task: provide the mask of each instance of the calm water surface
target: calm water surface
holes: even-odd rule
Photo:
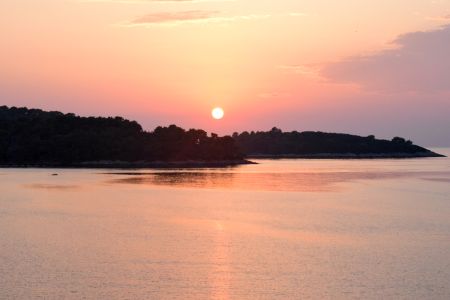
[[[226,169],[188,170],[82,170],[0,169],[0,299],[307,299],[450,299],[450,158],[433,158],[405,160],[259,160],[259,164]],[[449,149],[437,149],[442,153],[450,155]]]

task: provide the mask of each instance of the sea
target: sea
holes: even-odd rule
[[[150,169],[138,170],[84,169],[0,169],[0,299],[429,299],[450,299],[450,158],[326,160],[302,159],[256,160],[257,164],[218,169]],[[433,151],[450,156],[450,148],[440,148]]]

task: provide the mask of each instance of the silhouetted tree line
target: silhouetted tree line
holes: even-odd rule
[[[233,138],[229,136],[219,137],[213,134],[209,137],[205,131],[192,129],[187,131],[174,125],[167,127],[158,127],[152,132],[145,132],[137,122],[124,119],[120,117],[82,117],[71,114],[64,114],[60,112],[47,112],[37,109],[32,109],[0,106],[0,164],[22,164],[45,163],[68,164],[92,161],[121,161],[136,162],[200,160],[208,161],[241,159],[243,156],[240,152]]]
[[[410,141],[400,137],[395,137],[391,141],[377,139],[372,135],[365,137],[347,134],[316,132],[307,131],[303,132],[291,131],[293,132],[285,132],[275,127],[267,132],[253,132],[234,133],[233,137],[242,151],[248,155],[254,155],[258,154],[267,155],[294,155],[329,154],[344,154],[348,153],[363,154],[409,153],[407,154],[420,153],[426,153],[431,151],[415,145]]]

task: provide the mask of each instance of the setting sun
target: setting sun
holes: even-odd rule
[[[222,108],[218,107],[217,107],[213,109],[211,113],[213,118],[217,120],[219,120],[223,118],[224,116],[224,110]]]

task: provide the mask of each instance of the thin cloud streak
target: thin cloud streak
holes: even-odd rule
[[[431,21],[440,22],[448,23],[450,20],[450,14],[442,16],[427,17],[426,19]]]
[[[320,78],[320,68],[316,65],[309,64],[307,65],[279,65],[278,68],[287,72],[300,75],[305,77],[316,78]]]
[[[162,23],[179,22],[190,21],[194,21],[213,18],[213,16],[219,13],[218,11],[211,11],[191,10],[193,11],[173,12],[169,12],[157,13],[149,14],[131,21],[131,24],[145,24]]]
[[[115,3],[130,4],[163,3],[191,3],[212,2],[234,2],[237,0],[79,0],[76,2],[85,3]]]
[[[302,13],[293,13],[273,15],[269,14],[253,14],[229,16],[219,16],[220,11],[213,11],[191,10],[192,11],[169,12],[154,13],[143,16],[136,19],[119,24],[119,26],[128,27],[162,25],[179,25],[189,23],[215,23],[251,20],[264,19],[280,16],[297,17],[307,15]]]

